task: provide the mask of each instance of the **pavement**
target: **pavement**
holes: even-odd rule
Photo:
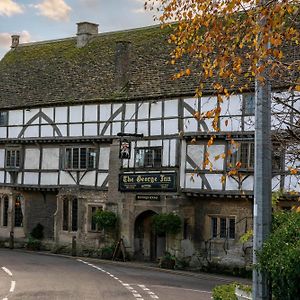
[[[211,291],[214,286],[235,281],[249,284],[248,280],[234,277],[174,270],[161,269],[151,265],[132,262],[120,262],[78,257],[72,257],[41,252],[34,252],[15,250],[8,250],[0,249],[0,300],[11,300],[22,299],[26,300],[37,299],[60,299],[64,300],[73,299],[108,299],[125,300],[129,299],[144,300],[156,299],[175,300],[189,298],[189,300],[206,300],[211,299]]]

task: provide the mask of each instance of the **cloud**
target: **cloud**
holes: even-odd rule
[[[7,33],[0,33],[0,48],[7,49],[10,47],[11,43],[11,35],[13,34]],[[29,32],[25,30],[23,30],[20,35],[20,43],[25,43],[32,42],[32,38]]]
[[[39,10],[39,14],[53,20],[58,21],[65,21],[69,19],[69,16],[71,9],[72,11],[71,7],[66,4],[64,0],[45,0],[40,3],[36,5],[32,5]]]
[[[0,3],[0,15],[11,16],[15,14],[18,14],[23,13],[23,9],[21,5],[12,0],[1,0]]]

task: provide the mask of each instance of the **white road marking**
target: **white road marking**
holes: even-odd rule
[[[213,292],[201,290],[192,289],[177,287],[168,286],[160,285],[151,285],[151,287],[165,288],[172,289],[181,289],[183,290],[197,292],[202,293],[206,293],[210,294]]]
[[[14,292],[16,284],[16,281],[11,281],[11,286],[9,291],[12,292]]]
[[[133,296],[137,298],[141,298],[142,296],[139,294],[133,294]]]
[[[13,276],[12,272],[8,269],[6,267],[2,267],[3,271],[7,273],[9,276]]]

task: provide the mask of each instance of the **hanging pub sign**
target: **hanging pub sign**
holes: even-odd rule
[[[131,146],[130,141],[129,141],[125,139],[121,139],[120,141],[119,154],[119,158],[122,159],[130,159],[131,153]]]
[[[176,173],[142,173],[138,174],[119,174],[119,190],[123,192],[149,191],[162,191],[169,192],[177,190],[176,185]]]

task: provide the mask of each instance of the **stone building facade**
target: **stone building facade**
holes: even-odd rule
[[[172,77],[176,70],[174,66],[167,63],[171,49],[167,43],[168,29],[162,30],[157,26],[118,32],[98,34],[98,25],[85,22],[78,24],[77,37],[27,44],[19,44],[17,35],[13,37],[12,49],[0,61],[0,238],[5,241],[12,231],[17,239],[26,239],[34,227],[39,223],[45,227],[45,238],[58,245],[71,245],[72,237],[76,236],[78,249],[91,248],[97,249],[103,246],[102,233],[97,230],[92,217],[97,209],[114,211],[119,217],[118,237],[123,239],[130,255],[138,259],[154,260],[167,250],[180,257],[186,257],[194,264],[206,261],[243,264],[249,245],[239,244],[239,237],[252,227],[254,138],[254,127],[253,94],[251,90],[246,93],[232,96],[225,102],[220,119],[221,132],[214,132],[209,119],[196,120],[193,115],[197,111],[207,111],[216,104],[216,98],[207,91],[200,99],[193,97],[198,78],[184,78],[175,82]],[[182,231],[176,235],[157,235],[152,229],[151,218],[154,214],[173,212],[179,215],[182,221]],[[283,154],[275,160],[280,163],[274,166],[273,188],[297,189],[297,183],[283,166],[285,158]],[[229,163],[234,163],[238,160],[242,162],[241,176],[227,177]],[[121,143],[127,143],[131,150],[128,158],[120,157]],[[209,168],[202,166],[206,153],[219,158],[214,160]],[[232,135],[242,145],[237,149],[233,149],[227,134]],[[207,143],[211,135],[216,135],[216,142],[208,148]],[[233,158],[227,155],[229,149],[234,153]]]

